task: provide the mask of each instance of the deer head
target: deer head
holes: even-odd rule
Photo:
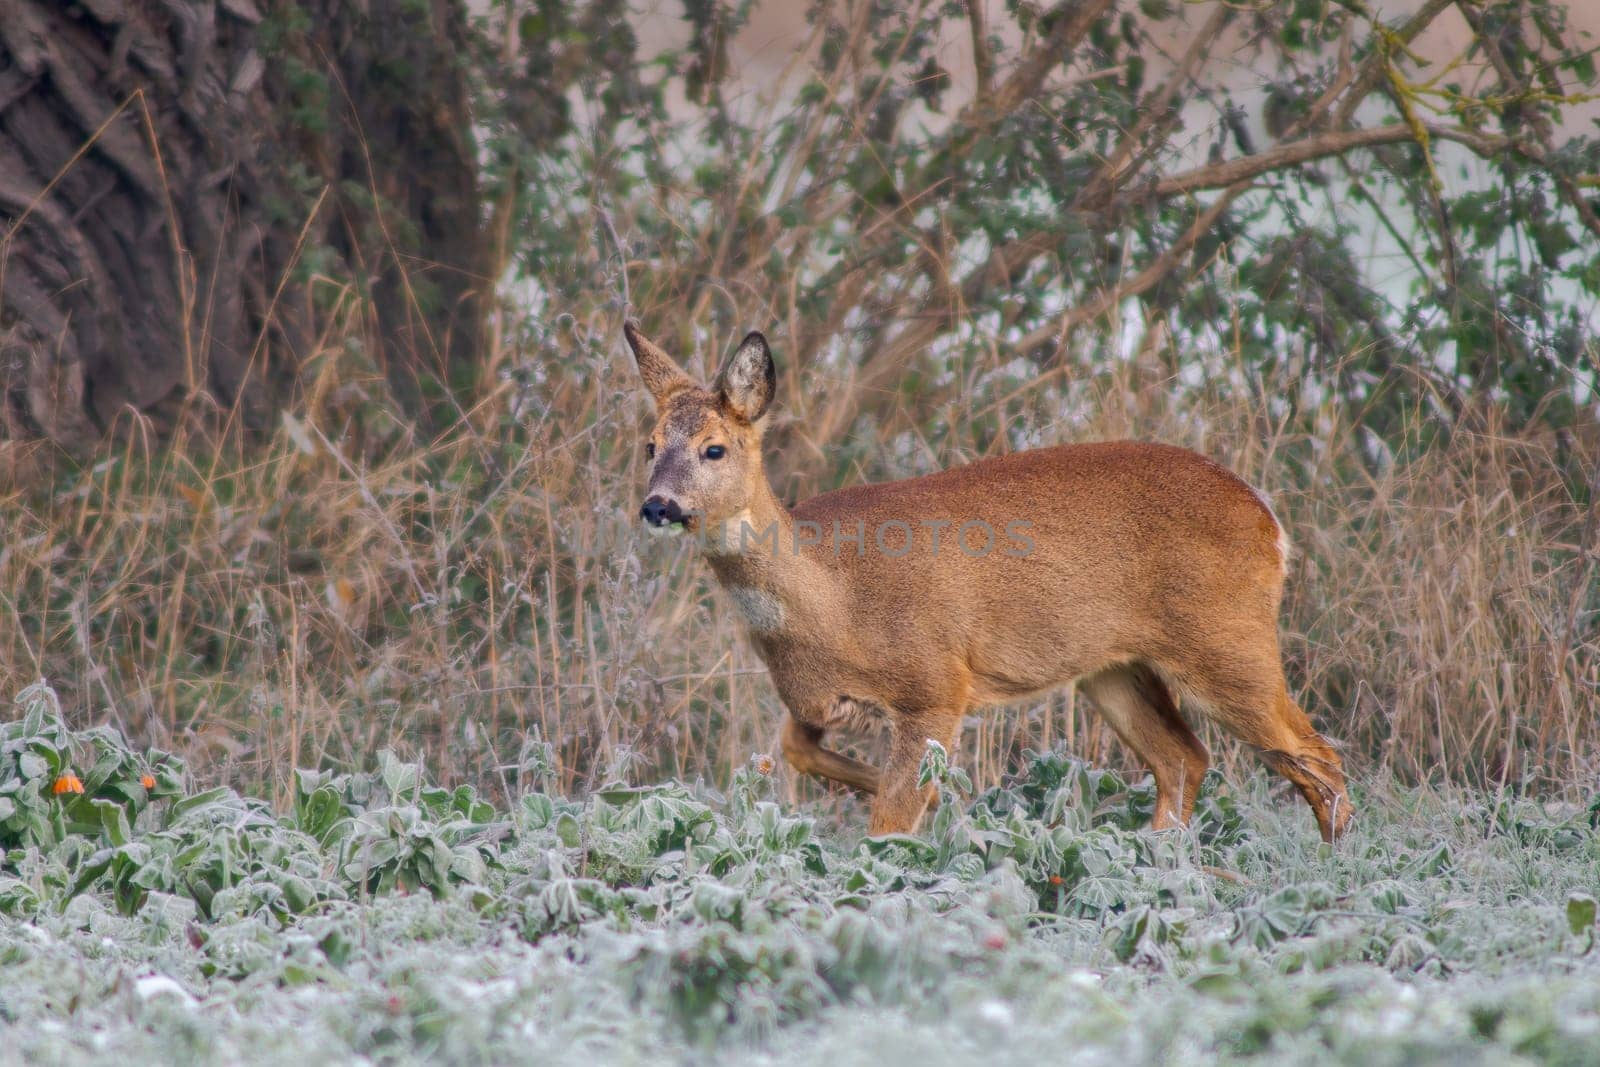
[[[649,527],[664,531],[716,528],[747,513],[754,496],[768,491],[761,450],[761,420],[776,393],[775,367],[767,341],[760,332],[751,332],[743,339],[709,389],[698,386],[668,354],[643,334],[635,321],[627,321],[623,330],[636,358],[642,380],[654,403],[657,419],[645,446],[650,478],[640,517]]]

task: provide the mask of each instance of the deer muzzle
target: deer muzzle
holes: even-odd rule
[[[676,525],[684,525],[687,518],[675,500],[656,495],[646,498],[640,512],[641,517],[647,525],[658,529]]]

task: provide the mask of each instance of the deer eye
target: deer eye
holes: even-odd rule
[[[647,442],[645,448],[645,452],[647,459],[653,459],[656,451],[655,446],[653,442]]]
[[[725,447],[721,445],[710,445],[705,449],[703,454],[705,459],[712,460],[718,460],[724,457],[726,453]]]

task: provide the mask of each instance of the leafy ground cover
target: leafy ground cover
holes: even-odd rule
[[[1152,790],[1055,754],[1038,754],[1011,783],[972,796],[935,750],[923,766],[945,799],[919,837],[875,840],[771,801],[770,763],[757,758],[722,792],[676,784],[608,787],[580,800],[544,792],[547,752],[528,747],[518,802],[496,808],[467,788],[432,787],[420,768],[384,754],[371,774],[298,773],[292,810],[282,813],[226,789],[196,790],[178,759],[130,749],[113,730],[69,730],[49,688],[28,688],[0,732],[0,1061],[54,1063],[117,1055],[133,1061],[628,1062],[1049,1062],[1182,1063],[1257,1058],[1314,1062],[1600,1062],[1600,965],[1593,950],[1600,849],[1597,807],[1377,786],[1359,792],[1363,818],[1338,849],[1319,845],[1304,807],[1258,777],[1236,785],[1211,777],[1192,830],[1146,833]]]

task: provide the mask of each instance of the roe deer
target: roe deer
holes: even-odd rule
[[[766,338],[754,331],[743,340],[709,390],[700,387],[630,319],[623,328],[658,414],[647,445],[649,483],[641,517],[652,528],[695,531],[711,568],[740,611],[789,715],[781,732],[784,756],[795,769],[873,793],[870,833],[914,832],[931,796],[917,781],[927,739],[951,749],[969,708],[1019,699],[1077,682],[1124,743],[1152,770],[1157,792],[1154,829],[1188,822],[1209,759],[1181,712],[1179,701],[1253,747],[1305,796],[1327,841],[1342,833],[1351,817],[1340,758],[1288,695],[1276,627],[1290,545],[1266,499],[1222,466],[1182,448],[1135,442],[1094,443],[1023,451],[908,480],[841,489],[787,508],[774,496],[763,469],[761,420],[775,394],[775,369]],[[890,723],[890,754],[883,772],[820,745],[825,733],[867,712]]]

